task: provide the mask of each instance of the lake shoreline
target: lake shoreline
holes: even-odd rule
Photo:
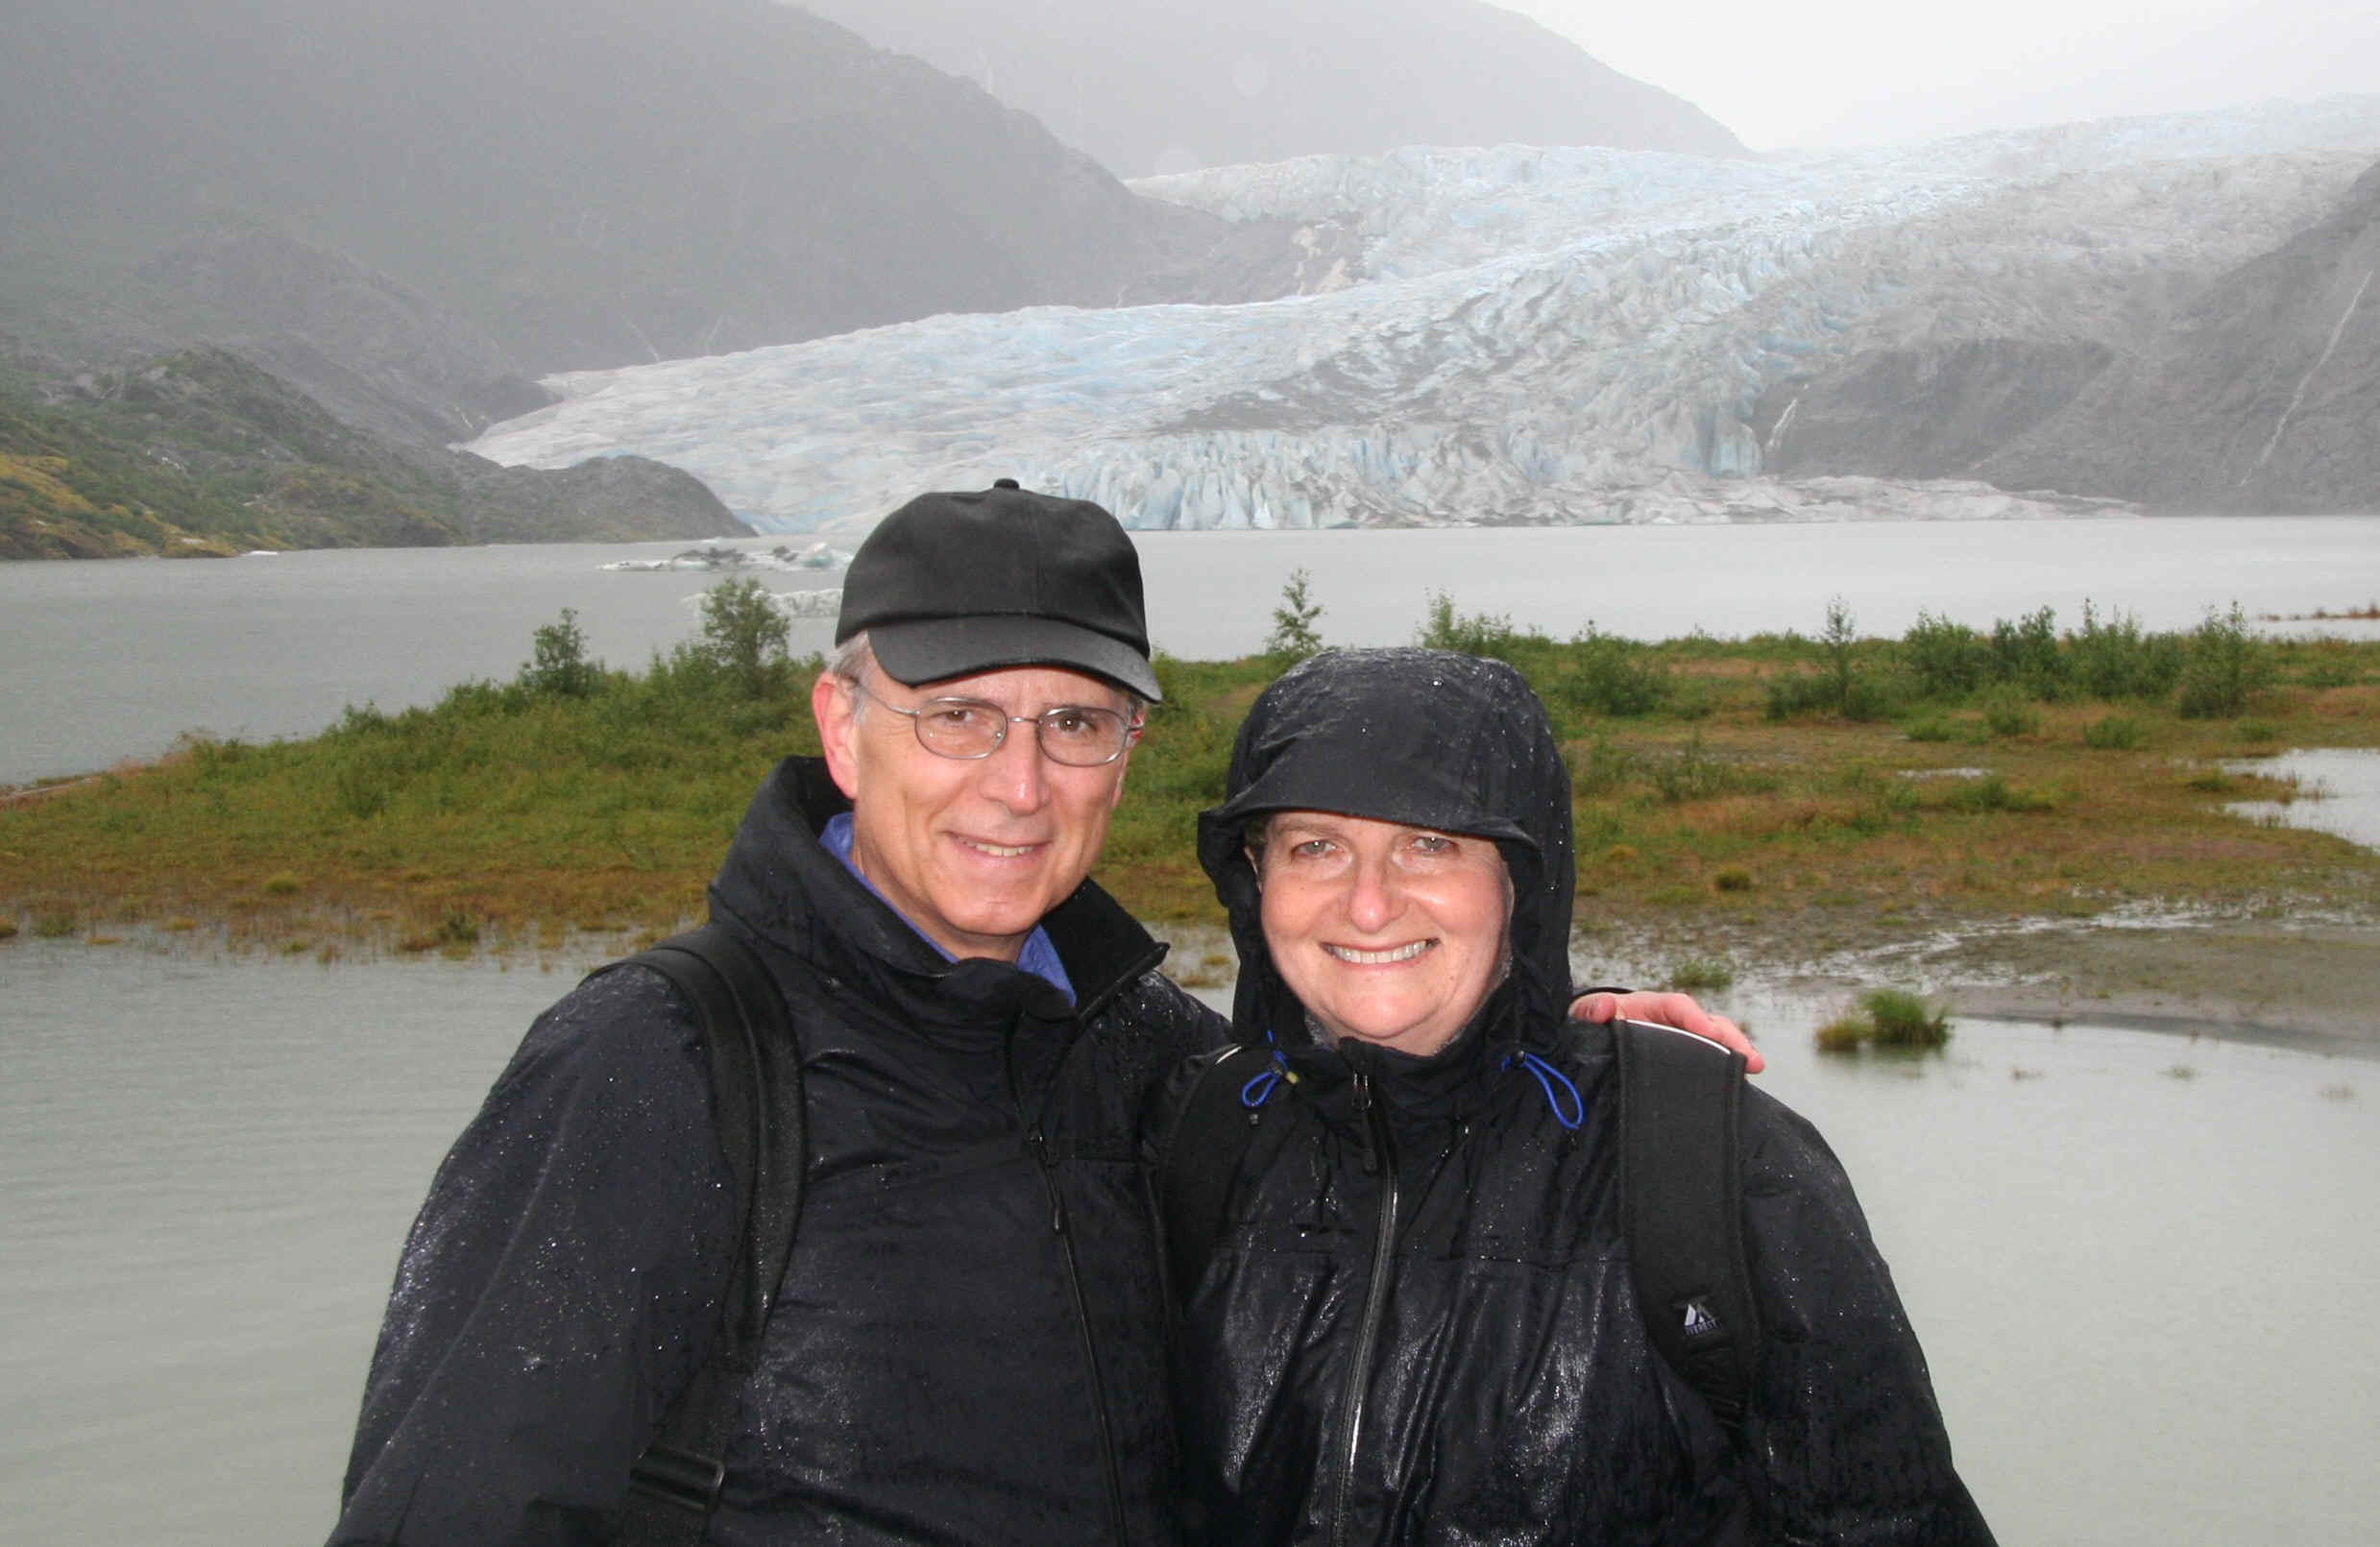
[[[1838,995],[1846,1004],[1861,990],[1882,986],[1912,988],[1937,1000],[1958,1019],[2052,1025],[2078,1022],[2192,1038],[2204,1038],[2380,1060],[2380,919],[2300,922],[2247,918],[2199,918],[2185,922],[2020,921],[2004,927],[1950,927],[1912,938],[1880,939],[1848,951],[1825,951],[1810,937],[1798,950],[1774,932],[1764,932],[1761,951],[1729,955],[1720,940],[1696,931],[1704,958],[1733,961],[1747,981],[1810,996]],[[1667,970],[1652,963],[1683,959],[1652,936],[1639,936],[1621,978],[1635,986],[1662,986]],[[1720,990],[1702,995],[1724,1010],[1729,994]]]

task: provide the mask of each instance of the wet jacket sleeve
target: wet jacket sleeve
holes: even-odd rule
[[[632,1461],[709,1343],[732,1230],[732,1182],[712,1128],[701,1043],[689,1012],[659,977],[626,969],[592,979],[540,1019],[443,1165],[406,1244],[371,1368],[333,1543],[450,1547],[599,1542]]]
[[[1761,1542],[1988,1547],[1993,1537],[1956,1473],[1924,1358],[1841,1166],[1813,1127],[1762,1093],[1747,1091],[1743,1115],[1746,1251],[1762,1320],[1762,1343],[1746,1427],[1746,1441],[1760,1463],[1754,1485]]]

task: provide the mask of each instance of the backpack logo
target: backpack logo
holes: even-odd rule
[[[1721,1332],[1721,1321],[1700,1297],[1689,1297],[1682,1303],[1682,1331],[1688,1341],[1709,1338]]]

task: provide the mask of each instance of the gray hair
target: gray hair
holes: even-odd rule
[[[836,647],[826,662],[825,669],[828,674],[853,685],[859,684],[866,670],[875,665],[875,659],[867,631],[861,629]]]

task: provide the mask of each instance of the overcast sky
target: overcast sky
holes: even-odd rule
[[[1608,0],[1493,0],[1547,24],[1612,67],[1685,97],[1725,123],[1755,150],[1871,143],[2085,118],[2224,107],[2270,97],[2312,98],[2336,92],[2380,92],[2380,0],[1994,0],[1949,7],[1900,0],[1661,0],[1616,5]]]

